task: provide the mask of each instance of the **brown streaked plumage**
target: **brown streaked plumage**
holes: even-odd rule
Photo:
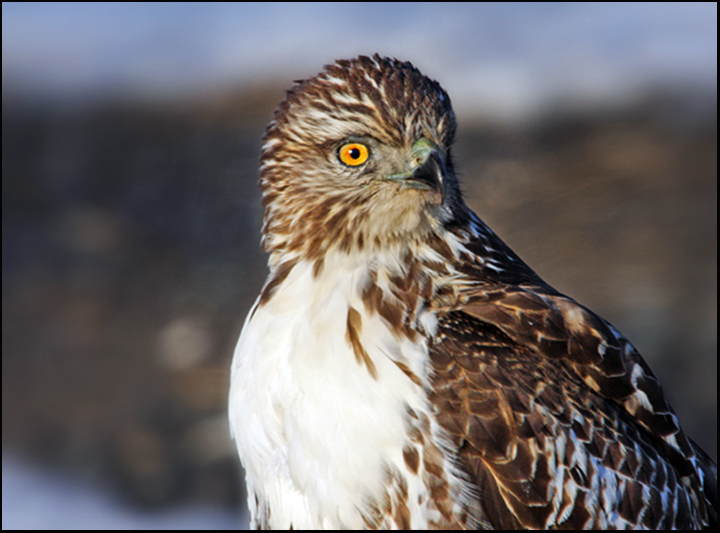
[[[231,424],[246,471],[253,525],[264,528],[537,529],[672,528],[699,529],[716,527],[717,475],[714,462],[685,435],[655,376],[632,344],[605,320],[546,284],[463,203],[450,155],[456,125],[450,101],[443,89],[408,63],[376,56],[336,62],[314,78],[298,82],[280,105],[267,130],[261,160],[261,186],[265,211],[263,246],[270,255],[268,281],[246,323],[234,358],[230,407]]]

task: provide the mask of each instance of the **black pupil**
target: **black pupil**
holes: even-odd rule
[[[351,148],[349,151],[349,156],[353,159],[355,160],[359,158],[361,154],[359,149],[357,148]]]

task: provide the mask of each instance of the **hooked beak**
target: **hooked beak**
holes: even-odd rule
[[[429,146],[429,142],[423,140],[415,144],[415,152],[419,163],[411,172],[391,175],[386,179],[400,183],[403,187],[421,190],[431,190],[441,194],[444,201],[445,191],[445,179],[447,170],[440,154],[434,146]]]
[[[443,186],[445,174],[444,166],[437,151],[433,150],[428,155],[425,161],[416,168],[408,178],[408,185],[423,189],[432,189],[438,192],[442,193],[444,188]]]

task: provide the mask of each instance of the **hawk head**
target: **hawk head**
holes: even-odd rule
[[[266,131],[261,159],[261,185],[265,210],[263,247],[271,254],[271,265],[286,259],[316,259],[335,249],[348,253],[382,249],[422,239],[442,225],[460,222],[466,212],[452,164],[450,151],[456,127],[455,118],[448,95],[437,82],[425,76],[411,63],[376,56],[337,61],[315,77],[297,82],[280,105]]]

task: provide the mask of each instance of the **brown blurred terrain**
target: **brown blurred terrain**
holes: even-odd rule
[[[73,108],[24,106],[15,101],[3,101],[2,138],[2,387],[3,449],[115,487],[130,500],[150,506],[189,500],[244,506],[238,463],[228,432],[226,408],[230,358],[243,321],[265,277],[265,258],[258,248],[262,213],[257,185],[257,161],[263,129],[283,92],[272,86],[229,96],[163,105],[126,102]],[[631,338],[660,378],[688,433],[716,458],[717,440],[717,114],[714,94],[699,113],[697,102],[667,94],[650,96],[632,109],[587,113],[552,113],[532,126],[514,127],[461,122],[455,156],[469,205],[548,282],[603,315]]]

